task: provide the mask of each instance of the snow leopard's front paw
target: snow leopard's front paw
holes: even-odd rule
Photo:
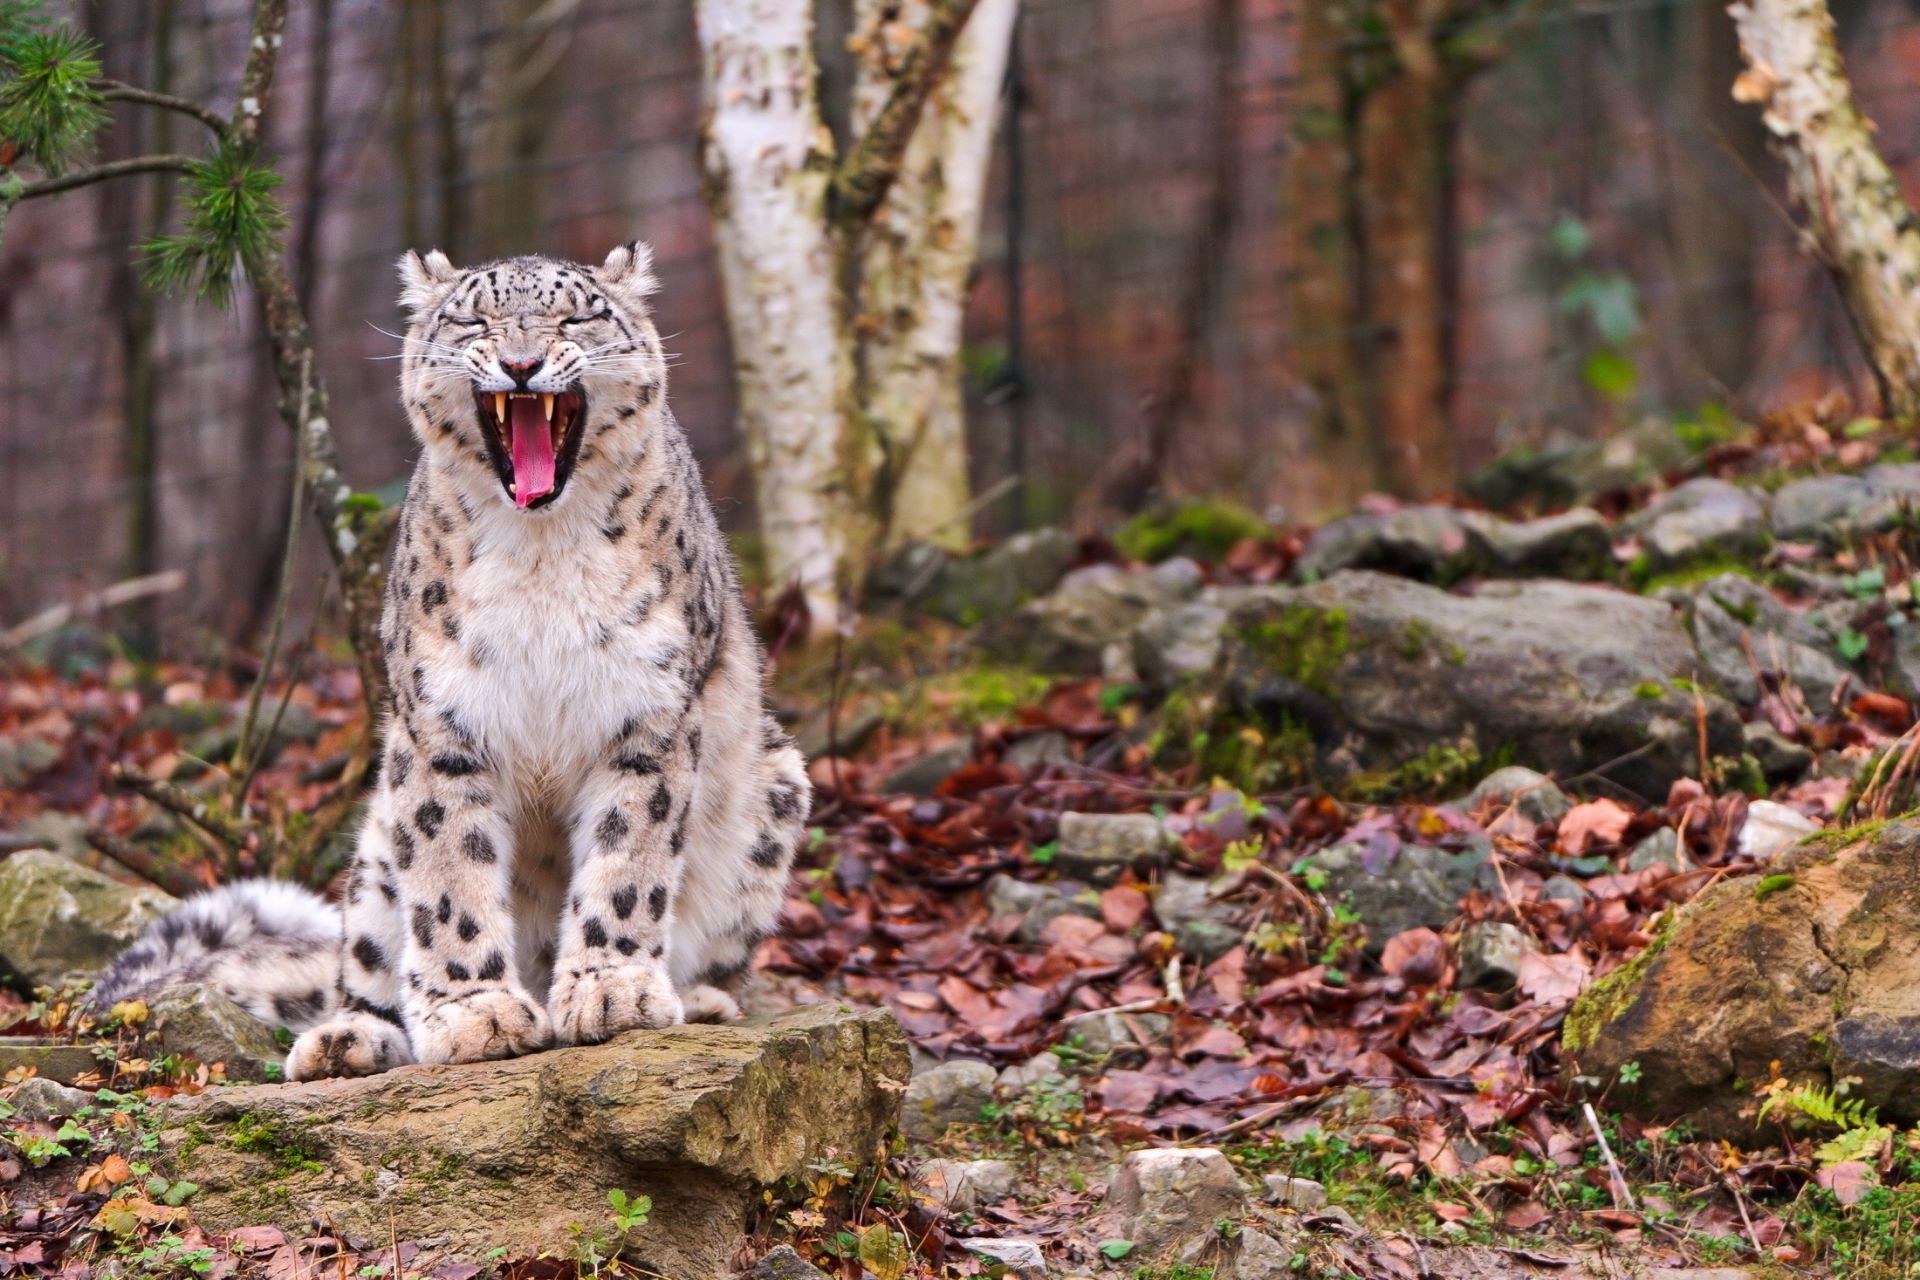
[[[348,1013],[302,1032],[289,1052],[285,1070],[289,1079],[299,1081],[375,1074],[414,1061],[407,1038],[401,1029],[381,1019],[361,1013]]]
[[[419,1061],[431,1063],[460,1063],[516,1057],[548,1047],[553,1041],[552,1028],[544,1010],[524,992],[502,986],[473,988],[427,1006],[410,1025]]]
[[[561,1044],[598,1043],[627,1030],[660,1028],[680,1023],[684,1017],[683,1005],[663,965],[620,964],[561,968],[556,974],[547,1000],[558,1040]]]

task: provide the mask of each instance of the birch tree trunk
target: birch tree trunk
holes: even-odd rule
[[[980,0],[956,42],[946,75],[930,93],[891,190],[867,230],[860,255],[860,311],[854,330],[859,336],[860,407],[879,444],[885,510],[878,513],[882,537],[889,542],[919,540],[958,549],[969,541],[969,486],[961,343],[968,282],[977,258],[980,225],[995,119],[1020,0]],[[853,111],[857,128],[866,129],[889,95],[894,67],[882,25],[898,7],[891,0],[860,0],[855,26],[864,36]]]
[[[853,408],[853,353],[840,289],[841,271],[827,217],[827,194],[833,170],[832,144],[818,110],[811,5],[793,0],[701,0],[696,9],[706,97],[702,150],[733,349],[741,428],[750,462],[771,580],[800,587],[816,627],[831,626],[840,615],[841,578],[863,541],[864,497],[855,487],[865,471]]]
[[[1810,244],[1834,274],[1877,377],[1887,411],[1902,416],[1920,415],[1920,225],[1873,141],[1871,125],[1857,108],[1837,47],[1832,16],[1824,0],[1750,0],[1730,7],[1747,67],[1733,86],[1736,100],[1760,105],[1777,153],[1787,167],[1790,190],[1804,212]]]

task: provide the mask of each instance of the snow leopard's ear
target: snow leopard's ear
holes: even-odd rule
[[[400,300],[403,307],[416,316],[430,310],[438,304],[446,287],[458,278],[459,273],[444,253],[434,250],[423,256],[411,249],[401,256],[398,265],[402,286]]]
[[[657,291],[659,283],[652,270],[652,250],[643,241],[635,240],[619,246],[612,250],[595,274],[603,284],[610,288],[622,290],[634,298],[643,298]]]

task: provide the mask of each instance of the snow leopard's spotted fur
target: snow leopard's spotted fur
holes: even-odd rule
[[[760,655],[690,449],[665,404],[666,363],[644,300],[654,287],[644,247],[617,248],[599,268],[528,257],[458,271],[439,253],[402,259],[403,301],[413,313],[402,374],[403,400],[423,449],[396,532],[382,631],[394,698],[381,769],[337,921],[315,900],[305,924],[256,919],[227,965],[212,923],[249,911],[260,886],[235,886],[191,903],[136,944],[100,985],[114,1000],[184,978],[211,977],[259,1013],[301,1031],[287,1065],[294,1079],[367,1073],[410,1061],[462,1063],[738,1012],[726,989],[774,924],[811,795],[800,756],[764,710]],[[515,389],[586,396],[570,473],[547,504],[519,510],[481,424],[476,394]],[[336,982],[320,990],[299,953],[316,929],[335,937]]]

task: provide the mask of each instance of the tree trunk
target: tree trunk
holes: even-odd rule
[[[700,0],[696,11],[707,101],[701,148],[733,350],[741,429],[752,471],[770,578],[776,587],[797,586],[805,597],[816,633],[838,624],[844,573],[866,542],[865,448],[852,413],[854,368],[841,288],[843,267],[829,231],[827,195],[833,168],[832,145],[818,110],[810,6],[790,0]]]
[[[948,72],[929,96],[893,186],[863,238],[860,266],[860,407],[878,440],[883,471],[879,488],[887,509],[878,513],[885,541],[921,540],[958,549],[970,541],[970,500],[961,343],[967,288],[977,257],[980,221],[1000,92],[1019,0],[980,0],[955,44]],[[861,0],[857,26],[867,42],[859,61],[854,118],[857,129],[865,129],[887,98],[894,78],[878,27],[898,11],[891,0]]]
[[[1858,110],[1836,45],[1833,20],[1824,0],[1751,0],[1731,8],[1747,68],[1734,83],[1735,98],[1762,106],[1763,120],[1788,171],[1788,187],[1806,216],[1808,241],[1834,275],[1876,375],[1887,411],[1902,416],[1920,415],[1920,225],[1872,139],[1871,126]]]

